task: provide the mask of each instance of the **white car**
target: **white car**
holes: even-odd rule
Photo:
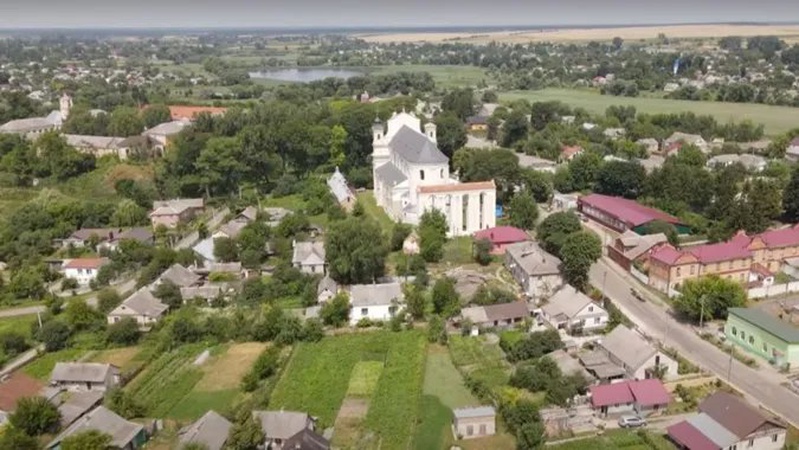
[[[626,415],[622,416],[618,419],[618,423],[621,428],[632,428],[645,426],[647,424],[646,420],[639,416],[635,415]]]

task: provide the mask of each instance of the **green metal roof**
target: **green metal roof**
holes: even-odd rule
[[[791,344],[799,344],[799,328],[777,319],[757,309],[745,308],[729,308],[728,313],[737,317]]]

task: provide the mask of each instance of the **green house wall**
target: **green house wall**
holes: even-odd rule
[[[788,363],[791,368],[799,367],[799,343],[790,344],[765,330],[758,327],[734,315],[730,315],[727,320],[725,327],[725,334],[728,342],[734,343],[735,345],[749,353],[756,355],[780,367],[786,366]],[[775,349],[781,354],[775,357],[773,353]],[[752,340],[750,343],[750,336]]]

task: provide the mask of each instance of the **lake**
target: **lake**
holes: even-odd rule
[[[304,83],[321,80],[332,77],[346,79],[355,76],[363,75],[364,73],[352,70],[331,68],[329,69],[301,69],[294,68],[290,69],[283,69],[265,70],[249,73],[251,79],[266,79],[291,82],[300,82]]]

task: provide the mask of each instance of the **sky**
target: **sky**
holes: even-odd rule
[[[773,22],[799,19],[799,0],[613,0],[265,0],[0,0],[0,28],[38,28],[45,27],[74,28],[160,27],[382,27],[540,25],[606,25],[725,22]]]

